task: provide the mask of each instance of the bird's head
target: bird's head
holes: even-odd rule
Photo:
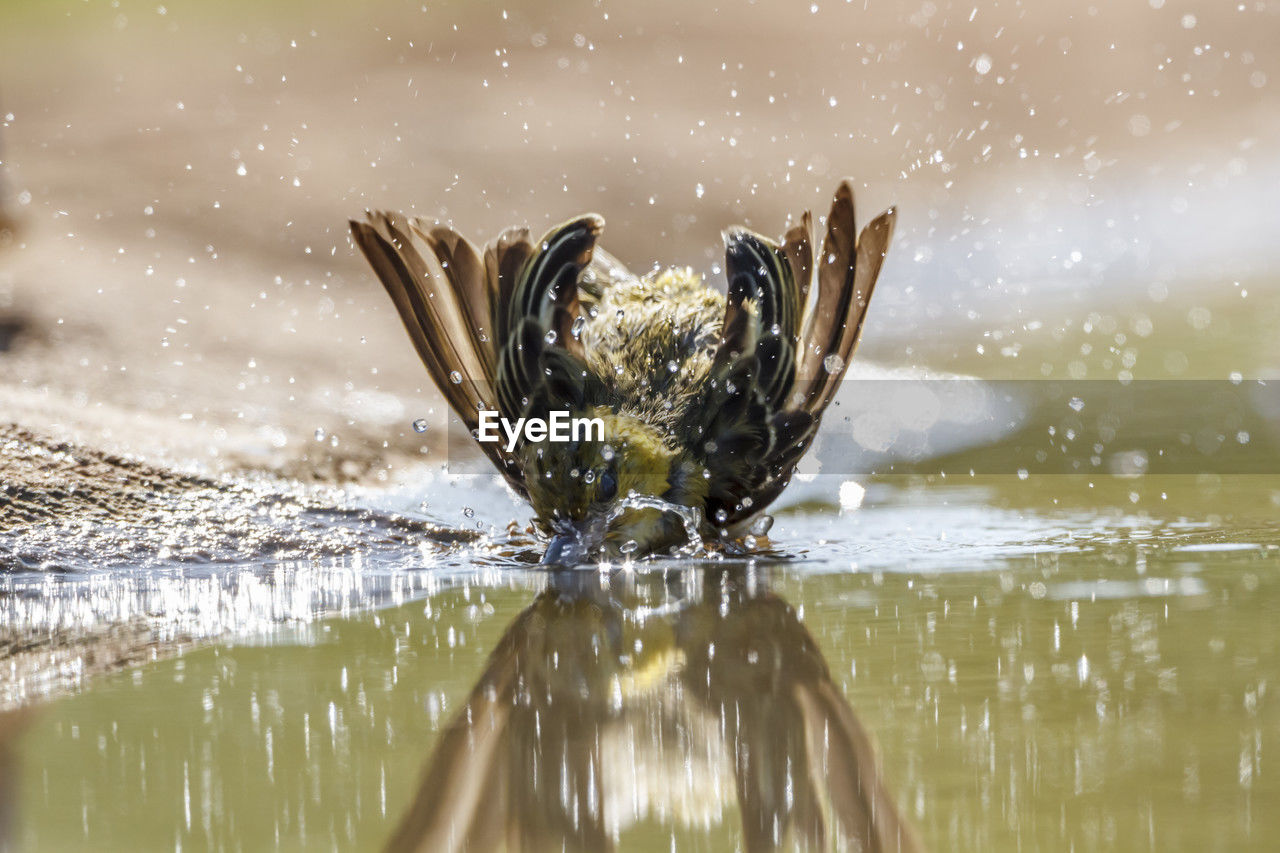
[[[625,558],[630,553],[647,554],[685,543],[689,536],[680,513],[645,503],[648,498],[686,506],[699,505],[707,489],[702,470],[687,455],[667,445],[657,430],[633,417],[601,407],[584,414],[603,422],[603,440],[525,443],[523,450],[527,489],[540,529],[552,538],[543,562],[570,565],[592,560]]]

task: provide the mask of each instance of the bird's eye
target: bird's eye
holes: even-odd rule
[[[611,469],[606,469],[600,476],[597,491],[597,498],[602,501],[610,501],[617,495],[617,482],[616,473]]]

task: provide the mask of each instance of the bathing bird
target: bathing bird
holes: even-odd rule
[[[778,242],[739,226],[724,231],[726,288],[723,293],[690,268],[668,268],[638,276],[597,245],[605,221],[597,214],[581,214],[533,241],[527,228],[508,229],[481,251],[452,228],[389,212],[373,212],[350,222],[352,235],[397,309],[417,353],[452,410],[475,437],[487,412],[509,425],[563,413],[601,425],[564,441],[541,440],[529,429],[512,439],[479,443],[511,488],[531,504],[537,529],[549,539],[543,562],[562,565],[665,553],[687,544],[691,533],[704,538],[731,538],[746,531],[787,486],[851,360],[892,234],[897,211],[890,207],[857,232],[852,185],[845,179],[835,191],[821,246],[815,255],[812,217],[807,210]]]

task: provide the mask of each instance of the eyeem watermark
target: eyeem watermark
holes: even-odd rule
[[[527,441],[535,443],[545,441],[561,443],[581,441],[604,440],[604,424],[601,418],[572,417],[567,410],[552,410],[547,419],[536,417],[520,418],[513,424],[494,410],[480,410],[476,439],[483,443],[501,442],[505,434],[507,452],[513,452],[521,436]]]

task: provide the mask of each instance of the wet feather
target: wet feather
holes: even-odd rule
[[[723,296],[690,269],[670,269],[638,277],[596,245],[604,220],[590,213],[551,230],[535,245],[524,228],[507,230],[481,253],[450,228],[412,223],[395,214],[370,214],[367,222],[352,222],[353,235],[391,297],[428,371],[468,428],[475,429],[477,407],[495,407],[507,418],[544,417],[556,409],[605,415],[609,428],[603,443],[519,445],[509,454],[494,444],[482,445],[516,490],[528,497],[545,532],[591,529],[606,555],[635,532],[636,554],[676,545],[682,528],[641,513],[616,509],[629,491],[699,509],[708,534],[739,527],[758,515],[782,492],[813,437],[852,357],[892,233],[896,212],[888,209],[857,234],[852,187],[846,180],[836,189],[820,256],[815,260],[809,211],[777,242],[742,227],[725,232],[727,289]]]

